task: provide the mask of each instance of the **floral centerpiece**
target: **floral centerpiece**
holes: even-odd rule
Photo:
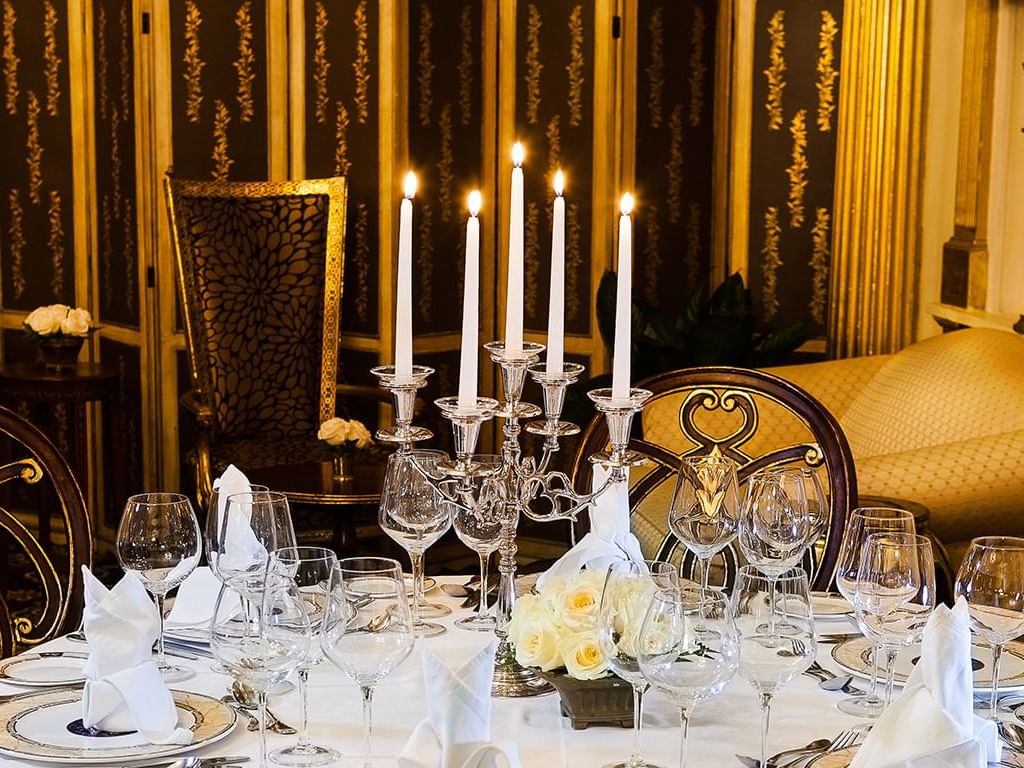
[[[333,480],[343,483],[352,479],[352,462],[356,450],[368,448],[373,442],[370,432],[362,422],[353,419],[349,420],[334,417],[323,422],[320,426],[317,436],[326,446],[333,465]]]
[[[40,306],[28,314],[23,324],[26,334],[35,340],[42,354],[48,371],[57,373],[73,369],[86,337],[97,329],[88,310],[63,304]]]

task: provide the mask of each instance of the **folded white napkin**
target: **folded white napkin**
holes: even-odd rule
[[[186,578],[179,588],[171,610],[166,619],[168,627],[196,627],[209,624],[213,617],[217,599],[222,585],[209,567],[201,566]],[[233,593],[235,605],[239,603],[237,594]]]
[[[973,715],[973,681],[969,615],[967,603],[960,597],[952,610],[940,604],[929,619],[923,634],[920,657],[901,694],[880,717],[859,749],[849,768],[978,768],[984,768],[989,761],[998,761],[1000,746],[994,723]]]
[[[450,669],[443,660],[425,646],[421,646],[422,667],[429,717],[419,723],[398,757],[399,768],[519,768],[520,764],[515,744],[496,744],[491,741],[491,683],[493,670],[495,646],[492,642],[457,669]]]
[[[192,731],[178,727],[178,715],[171,693],[162,679],[152,655],[152,647],[159,633],[159,618],[155,605],[137,577],[127,573],[110,591],[98,581],[87,567],[82,568],[85,589],[84,630],[90,653],[84,669],[86,680],[82,701],[82,717],[84,726],[109,731],[137,731],[149,742],[155,744],[189,744],[192,740]]]
[[[252,562],[261,562],[266,558],[267,550],[256,537],[251,527],[251,511],[241,507],[238,513],[233,513],[227,524],[220,553],[208,553],[208,557],[215,558],[211,563],[215,570],[221,567],[221,561],[225,570],[234,571],[245,570]],[[251,486],[246,476],[233,465],[229,465],[222,475],[214,481],[214,487],[218,492],[218,520],[223,524],[227,501],[229,496],[251,492]]]
[[[589,511],[590,531],[537,579],[537,588],[541,590],[550,579],[567,579],[585,567],[605,569],[614,561],[629,560],[641,563],[645,560],[639,542],[630,529],[628,470],[627,479],[609,487],[591,503]],[[593,467],[592,489],[600,488],[606,480],[609,471],[596,463]]]

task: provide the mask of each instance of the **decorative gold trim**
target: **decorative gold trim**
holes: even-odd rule
[[[214,146],[211,156],[214,166],[212,177],[215,181],[227,181],[230,172],[230,168],[234,161],[229,154],[228,129],[231,119],[228,108],[222,100],[214,99],[215,109],[213,132]]]
[[[554,175],[560,167],[561,144],[560,125],[560,115],[555,113],[549,121],[546,130],[546,136],[548,144],[548,173],[552,180]]]
[[[417,71],[416,78],[419,89],[419,96],[417,113],[419,124],[428,127],[431,123],[431,113],[433,105],[432,94],[432,77],[434,66],[431,60],[432,53],[430,35],[433,29],[433,16],[428,4],[422,3],[420,9],[418,28],[418,38],[419,50],[417,56]]]
[[[199,30],[202,23],[202,17],[198,6],[194,0],[186,0],[183,61],[184,65],[183,75],[186,89],[186,115],[190,123],[199,123],[201,118],[200,114],[203,98],[201,76],[206,63],[202,60],[200,52]]]
[[[111,286],[112,274],[112,255],[111,232],[112,224],[111,201],[110,195],[104,192],[101,198],[100,210],[99,257],[102,274],[103,285]],[[113,305],[114,294],[110,291],[101,291],[102,309],[108,309]]]
[[[15,27],[17,19],[16,11],[10,0],[3,0],[3,48],[2,53],[5,84],[5,105],[7,113],[12,116],[17,114],[17,100],[19,95],[18,76],[18,65],[20,60],[16,53]]]
[[[807,137],[806,118],[806,110],[802,109],[797,111],[790,123],[790,131],[792,139],[791,164],[787,167],[786,172],[789,182],[789,195],[787,203],[791,228],[800,228],[805,220],[804,199],[804,193],[806,188],[808,164],[806,154]]]
[[[834,66],[835,56],[834,43],[838,30],[837,22],[831,13],[824,9],[821,13],[821,24],[818,43],[819,55],[816,68],[817,74],[816,86],[818,94],[817,121],[817,126],[820,131],[827,132],[831,131],[832,123],[832,117],[835,111],[835,96],[834,91],[835,81],[839,73]]]
[[[460,19],[460,55],[457,70],[459,85],[460,122],[464,126],[470,125],[472,117],[473,60],[472,5],[467,5],[462,8]]]
[[[682,219],[682,190],[684,157],[683,152],[683,105],[677,103],[673,108],[669,121],[670,138],[669,159],[666,168],[668,175],[668,182],[667,203],[669,210],[669,221],[673,224],[678,224]]]
[[[433,282],[434,262],[433,255],[434,251],[433,238],[433,207],[429,202],[425,202],[420,206],[421,212],[419,231],[419,245],[417,257],[417,262],[419,267],[418,292],[418,306],[420,318],[425,322],[429,323],[432,319],[432,313],[434,286]]]
[[[538,306],[540,259],[540,209],[537,201],[529,201],[527,205],[524,238],[524,312],[529,317],[536,317]]]
[[[704,48],[703,41],[707,26],[706,18],[702,9],[698,6],[694,6],[693,23],[691,38],[689,68],[690,101],[689,108],[689,124],[693,127],[700,126],[704,103],[704,84],[707,68],[704,62]]]
[[[565,317],[567,322],[577,318],[582,308],[582,304],[579,296],[579,275],[584,265],[581,243],[582,239],[582,226],[580,222],[580,208],[578,203],[569,202],[567,206],[566,229],[566,255]],[[596,286],[592,289],[596,292]]]
[[[119,13],[120,33],[120,59],[119,63],[120,85],[120,97],[121,115],[125,120],[129,120],[132,113],[131,104],[131,91],[132,83],[130,42],[131,38],[131,19],[129,9],[129,0],[122,0]]]
[[[41,108],[36,94],[30,90],[27,94],[27,116],[26,160],[29,176],[29,200],[34,204],[41,204],[41,190],[43,179],[42,174],[41,159],[44,151],[40,142],[39,119]]]
[[[345,176],[349,174],[351,164],[348,156],[347,133],[349,125],[349,117],[343,101],[337,100],[335,131],[335,142],[334,171],[336,175]]]
[[[650,34],[648,55],[650,59],[645,70],[648,80],[648,100],[649,124],[652,129],[660,127],[662,120],[662,105],[664,56],[663,55],[663,6],[658,6],[652,10],[648,25],[648,30]]]
[[[133,208],[132,199],[129,195],[125,200],[124,210],[122,216],[123,257],[125,268],[125,307],[129,313],[134,313],[136,300],[135,278],[136,262],[134,231],[136,222],[133,217]]]
[[[785,11],[780,9],[773,14],[769,22],[767,29],[770,38],[769,65],[763,72],[766,78],[768,89],[765,106],[769,116],[768,125],[769,130],[780,130],[783,125],[783,93],[786,83],[784,77],[786,66],[784,57],[785,43],[785,34],[784,21]]]
[[[47,243],[51,253],[53,268],[53,279],[51,285],[53,297],[58,301],[63,297],[64,281],[64,234],[62,218],[62,207],[60,193],[54,189],[49,191],[49,203],[47,215],[49,224],[49,235]]]
[[[353,256],[353,265],[355,269],[356,294],[354,303],[357,314],[361,322],[369,322],[369,275],[372,252],[369,233],[369,210],[366,202],[359,202],[356,207],[357,211],[355,238],[355,252]]]
[[[26,282],[23,270],[23,251],[26,244],[23,229],[23,212],[18,189],[11,188],[8,197],[10,216],[8,243],[8,250],[11,260],[10,265],[12,277],[13,294],[15,299],[20,299],[26,289]]]
[[[119,136],[121,117],[118,109],[114,106],[110,113],[110,142],[110,150],[111,172],[110,174],[112,202],[114,211],[120,216],[122,200],[121,185],[121,162],[119,142]]]
[[[59,21],[58,12],[49,0],[44,3],[44,47],[43,51],[44,69],[44,77],[47,88],[46,108],[48,116],[55,117],[59,115],[59,100],[60,94],[59,71],[62,60],[57,53],[56,27]]]
[[[780,250],[781,226],[779,222],[779,212],[777,206],[769,206],[764,215],[764,244],[761,250],[763,258],[761,269],[763,282],[762,292],[763,318],[766,322],[771,320],[779,309],[779,303],[777,293],[777,273],[782,264]]]
[[[97,52],[96,57],[99,117],[106,118],[108,113],[108,76],[109,62],[107,50],[107,41],[106,32],[107,20],[105,7],[104,3],[97,3],[96,44]]]
[[[250,122],[254,114],[253,87],[255,58],[252,46],[253,38],[253,26],[251,12],[251,0],[244,0],[237,10],[235,17],[235,24],[238,30],[238,56],[233,65],[237,74],[238,88],[236,99],[239,109],[239,120],[243,123]]]
[[[815,223],[812,229],[812,240],[813,246],[810,264],[812,271],[812,296],[809,308],[812,320],[816,323],[823,325],[826,319],[826,307],[829,269],[831,256],[830,247],[830,215],[828,209],[823,207],[815,207]]]
[[[538,123],[541,100],[541,74],[543,67],[541,60],[540,39],[540,33],[542,22],[540,11],[534,3],[529,3],[528,7],[525,66],[526,102],[525,106],[527,123],[532,125]]]
[[[699,203],[695,201],[690,201],[686,226],[686,254],[687,276],[691,285],[696,285],[700,277],[701,269],[701,244],[700,240],[701,222],[701,211]]]
[[[441,111],[439,122],[440,136],[439,157],[437,166],[439,177],[439,188],[438,192],[441,222],[451,222],[459,208],[454,189],[454,178],[453,165],[454,161],[452,145],[453,141],[452,104],[445,104]]]
[[[323,3],[318,0],[315,4],[314,30],[313,67],[313,76],[315,99],[315,119],[320,124],[326,124],[329,103],[328,80],[328,73],[331,66],[327,53],[326,31],[330,22],[327,11]],[[343,108],[339,100],[339,109]]]
[[[580,125],[582,118],[582,94],[584,82],[583,72],[585,65],[584,55],[582,5],[576,4],[570,14],[568,21],[568,26],[570,34],[570,59],[565,68],[568,76],[568,96],[569,124],[572,128]]]
[[[369,82],[371,77],[368,47],[368,27],[367,0],[361,0],[355,11],[353,22],[356,30],[356,55],[352,65],[355,81],[355,94],[354,98],[358,123],[366,124],[369,117]]]
[[[645,239],[643,251],[644,257],[644,296],[646,301],[651,304],[657,304],[658,295],[657,290],[660,273],[661,257],[659,240],[660,236],[659,209],[656,203],[652,202],[645,205],[644,214],[644,221],[646,226]]]

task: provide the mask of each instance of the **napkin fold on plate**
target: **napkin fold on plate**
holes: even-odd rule
[[[967,603],[960,597],[952,609],[940,604],[929,619],[923,634],[920,657],[900,695],[880,717],[857,752],[849,768],[985,768],[988,762],[999,760],[1000,744],[994,723],[974,715],[970,620]]]
[[[255,535],[251,527],[251,510],[242,506],[238,514],[233,514],[227,522],[220,553],[211,564],[217,569],[220,561],[224,561],[224,567],[230,570],[244,570],[251,562],[261,562],[267,557],[267,550]],[[250,482],[244,474],[232,464],[228,466],[220,477],[214,480],[213,486],[218,492],[218,519],[223,526],[227,501],[230,495],[252,493]]]
[[[627,469],[627,479],[609,487],[591,503],[589,509],[590,531],[537,579],[538,591],[551,579],[568,579],[585,567],[605,569],[613,562],[627,559],[643,564],[644,558],[639,542],[630,529],[629,485]],[[593,467],[592,488],[601,488],[608,475],[608,470],[596,463]]]
[[[189,744],[193,736],[191,730],[179,727],[177,710],[170,691],[161,677],[151,651],[159,633],[159,617],[155,605],[138,578],[128,573],[110,590],[100,583],[87,567],[83,566],[85,606],[83,615],[85,636],[89,649],[89,656],[83,671],[86,679],[82,700],[82,716],[84,727],[114,732],[138,731],[151,744]]]
[[[417,725],[398,758],[398,768],[519,768],[520,763],[515,745],[510,743],[495,743],[491,741],[491,683],[493,671],[495,647],[493,641],[456,669],[452,669],[436,654],[425,646],[421,646],[423,676],[429,716]]]
[[[222,586],[220,581],[208,566],[199,566],[182,583],[179,587],[170,612],[166,620],[167,628],[172,629],[178,627],[199,627],[209,624],[213,618],[217,600]]]

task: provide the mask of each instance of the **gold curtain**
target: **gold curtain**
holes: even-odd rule
[[[843,36],[836,179],[834,254],[829,320],[830,356],[841,357],[894,352],[913,341],[920,253],[921,159],[923,136],[924,61],[927,0],[847,0]]]

